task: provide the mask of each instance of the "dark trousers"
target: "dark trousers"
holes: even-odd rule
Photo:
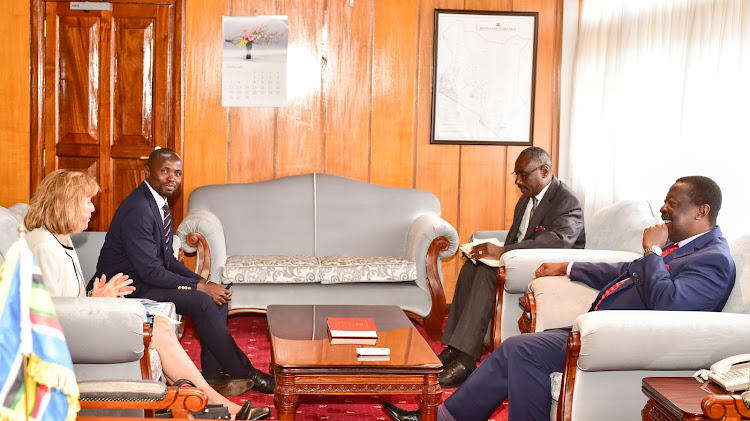
[[[462,267],[457,280],[456,288],[441,342],[477,358],[481,356],[482,347],[492,314],[495,298],[497,268],[488,266],[480,262],[475,265],[468,259]]]
[[[228,305],[217,306],[209,295],[196,290],[177,290],[150,288],[147,293],[147,298],[157,301],[174,303],[179,314],[191,317],[196,330],[200,336],[201,350],[201,362],[202,370],[223,369],[233,377],[244,377],[248,375],[253,366],[248,358],[235,342],[228,329],[227,324]],[[163,359],[169,356],[162,356]]]
[[[570,328],[550,330],[538,333],[517,335],[509,338],[490,354],[470,376],[444,403],[445,407],[457,421],[483,421],[488,419],[507,397],[508,401],[509,421],[549,421],[552,400],[550,373],[562,371],[565,361],[567,340]]]

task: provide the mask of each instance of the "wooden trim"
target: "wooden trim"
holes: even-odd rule
[[[493,311],[493,315],[490,322],[490,345],[491,347],[490,352],[500,346],[501,342],[501,329],[504,288],[506,280],[506,272],[504,266],[499,266],[496,276],[496,280],[495,303]]]
[[[150,356],[149,349],[152,333],[152,324],[147,322],[143,324],[143,338],[144,348],[143,355],[140,360],[141,371],[143,380],[152,380],[152,374]]]
[[[446,311],[446,302],[445,293],[439,270],[440,260],[439,253],[448,249],[450,245],[449,239],[443,235],[433,240],[428,249],[426,259],[426,272],[429,290],[432,299],[432,303],[430,312],[424,319],[424,327],[426,332],[431,339],[436,340],[440,339],[442,332],[442,326]]]
[[[44,177],[44,170],[43,153],[44,149],[43,138],[43,113],[39,107],[43,104],[44,88],[43,84],[44,78],[44,44],[45,9],[43,0],[32,0],[30,14],[31,20],[30,71],[30,84],[31,108],[30,118],[31,122],[29,143],[30,147],[30,198]]]
[[[169,409],[172,413],[172,418],[194,419],[191,412],[199,412],[203,410],[208,402],[205,392],[195,387],[182,385],[184,386],[170,386],[167,390],[166,396],[161,401],[99,401],[83,400],[79,401],[81,408],[118,409],[143,409],[151,413],[155,410],[164,409]]]
[[[560,397],[559,395],[557,410],[557,421],[572,421],[572,401],[575,383],[577,368],[577,362],[580,352],[581,345],[580,338],[580,333],[576,331],[571,331],[568,338],[567,345],[567,351],[561,386]]]
[[[518,304],[523,312],[518,321],[518,326],[521,333],[531,333],[536,332],[536,306],[533,292],[526,292],[519,300]]]
[[[187,235],[186,240],[186,244],[197,249],[197,257],[196,255],[197,264],[196,273],[205,279],[209,279],[211,266],[211,260],[210,249],[206,240],[205,237],[198,233],[192,232]]]

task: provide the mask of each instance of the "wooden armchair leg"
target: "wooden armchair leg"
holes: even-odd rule
[[[558,399],[557,414],[557,421],[570,421],[572,414],[572,402],[577,366],[577,362],[580,352],[581,345],[580,338],[580,333],[576,331],[571,331],[568,338],[566,359],[562,378],[560,395]]]

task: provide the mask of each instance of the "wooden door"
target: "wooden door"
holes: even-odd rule
[[[93,230],[106,231],[118,205],[144,178],[143,170],[148,155],[157,147],[169,147],[181,153],[180,106],[181,20],[181,1],[168,1],[111,2],[109,10],[71,10],[69,2],[36,0],[37,19],[32,19],[32,33],[37,33],[36,45],[32,44],[32,63],[36,92],[32,109],[36,114],[32,126],[32,136],[36,135],[36,142],[32,140],[32,192],[45,175],[59,168],[79,170],[96,177],[103,191],[95,198],[96,211],[89,226]],[[181,215],[180,200],[175,200],[173,214]]]

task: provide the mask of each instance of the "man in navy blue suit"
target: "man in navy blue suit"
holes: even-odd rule
[[[174,303],[178,313],[190,316],[200,336],[202,373],[205,379],[221,394],[233,396],[252,390],[264,393],[272,393],[275,386],[273,377],[255,368],[242,350],[236,344],[227,327],[228,303],[231,299],[231,291],[192,272],[174,257],[172,217],[167,200],[179,188],[182,178],[182,161],[175,151],[165,148],[151,152],[145,170],[146,180],[120,204],[113,218],[98,260],[96,278],[105,274],[108,280],[116,273],[127,274],[133,281],[132,285],[136,288],[131,297],[143,297],[158,301]]]
[[[716,223],[721,203],[721,190],[712,179],[700,176],[681,177],[670,189],[660,212],[666,224],[645,228],[643,238],[644,256],[632,262],[615,264],[579,263],[544,263],[536,270],[536,277],[569,274],[570,278],[601,290],[589,311],[612,310],[669,310],[722,311],[735,282],[735,267],[726,241]],[[509,421],[549,420],[551,401],[550,373],[562,371],[565,360],[567,338],[571,327],[511,337],[502,343],[478,368],[457,391],[438,407],[438,420],[487,420],[504,400],[508,397]],[[384,408],[395,420],[420,420],[419,411],[406,411],[385,401]]]

